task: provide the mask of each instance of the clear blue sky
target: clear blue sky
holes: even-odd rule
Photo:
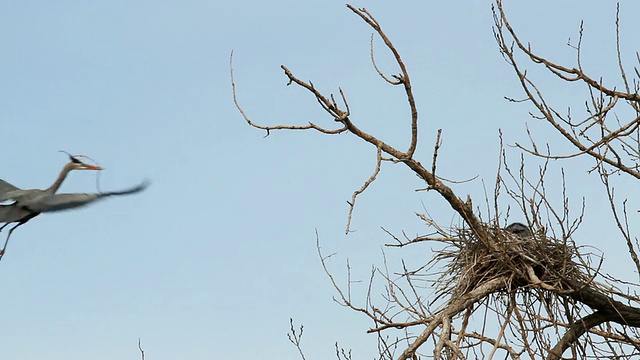
[[[427,211],[446,225],[459,223],[437,195],[412,191],[424,185],[404,167],[386,164],[377,182],[358,201],[353,222],[355,233],[344,236],[348,199],[373,170],[375,150],[349,135],[327,137],[314,132],[265,134],[246,125],[232,103],[228,64],[230,51],[234,49],[238,98],[254,121],[265,124],[315,122],[333,125],[309,95],[287,83],[279,67],[281,63],[325,92],[346,91],[355,123],[402,148],[408,139],[408,111],[399,88],[390,88],[376,76],[369,60],[370,29],[338,1],[273,1],[266,2],[156,1],[13,1],[0,4],[0,178],[24,188],[49,186],[67,159],[57,150],[89,155],[106,168],[101,179],[102,188],[117,189],[150,178],[154,184],[140,196],[116,199],[81,210],[38,217],[15,233],[9,251],[0,264],[1,309],[0,350],[2,359],[139,359],[136,341],[141,337],[147,360],[240,358],[298,359],[286,336],[290,316],[306,326],[303,343],[309,358],[332,358],[334,342],[353,350],[355,359],[373,358],[376,337],[365,334],[369,321],[331,302],[334,293],[321,268],[315,246],[316,228],[325,253],[339,253],[330,265],[343,284],[345,259],[350,258],[354,279],[366,279],[373,264],[381,265],[382,244],[390,240],[379,228],[416,235],[427,231],[413,213]],[[494,182],[500,127],[508,143],[523,139],[525,121],[541,136],[548,135],[548,127],[530,120],[527,104],[508,104],[502,96],[522,97],[512,72],[499,54],[491,32],[492,20],[489,1],[361,2],[353,4],[370,9],[402,54],[411,74],[420,113],[421,136],[417,157],[429,163],[437,128],[444,129],[439,171],[446,178],[463,179],[478,176],[489,184]],[[615,3],[539,2],[505,4],[512,23],[541,53],[573,66],[574,53],[565,43],[576,38],[580,20],[584,18],[586,67],[615,82],[616,60],[613,55]],[[590,161],[555,164],[568,168],[571,197],[587,196],[588,216],[579,243],[594,245],[612,254],[625,252],[615,239],[600,240],[611,228],[601,219],[605,202],[586,174]],[[622,39],[628,60],[639,48],[638,3],[625,0],[622,4]],[[96,177],[88,172],[71,173],[62,191],[94,191]],[[557,104],[580,105],[571,89],[542,76]],[[414,262],[430,257],[428,245],[402,251],[385,250],[393,260],[402,257]],[[463,196],[470,193],[479,204],[484,197],[480,180],[454,188]],[[378,63],[388,73],[397,71],[377,40]],[[605,266],[624,275],[624,267],[609,255]]]

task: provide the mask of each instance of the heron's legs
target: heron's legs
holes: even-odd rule
[[[0,258],[1,260],[3,253],[4,255],[4,249],[5,249],[7,244],[5,242],[5,244],[2,250],[0,250]],[[5,223],[4,225],[0,227],[0,232],[6,227],[11,223]]]
[[[0,227],[0,232],[6,227],[11,223],[5,223],[4,225]]]
[[[34,217],[38,215],[37,213],[29,215],[21,220],[14,226],[10,229],[6,239],[3,247],[0,251],[0,260],[1,260],[5,253],[8,243],[13,232],[16,229],[22,225],[26,223]],[[1,227],[0,228],[0,232],[6,227],[11,223],[6,223]]]
[[[11,236],[12,232],[17,228],[25,223],[26,223],[26,221],[24,222],[20,222],[10,229],[8,235],[6,239],[3,247],[0,251],[0,260],[1,260],[4,254]],[[0,228],[0,232],[5,227],[9,224],[5,224]]]

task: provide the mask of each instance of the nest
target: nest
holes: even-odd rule
[[[537,231],[523,236],[498,228],[487,228],[487,232],[492,235],[489,241],[482,241],[469,229],[458,229],[452,245],[439,252],[437,258],[448,260],[441,284],[443,293],[464,294],[484,282],[501,277],[509,279],[509,288],[528,288],[565,289],[565,284],[574,282],[585,283],[589,278],[584,270],[586,266],[575,259],[579,254],[574,243],[568,239],[564,241],[545,236],[544,231]]]

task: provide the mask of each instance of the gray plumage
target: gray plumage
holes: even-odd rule
[[[13,231],[17,228],[43,212],[54,212],[78,208],[108,197],[135,194],[148,188],[149,182],[145,181],[138,186],[118,191],[94,193],[77,193],[55,194],[71,170],[102,170],[100,166],[85,164],[73,156],[69,154],[70,162],[64,166],[55,182],[48,189],[21,189],[5,181],[0,179],[0,202],[15,201],[10,204],[0,205],[0,223],[6,223],[0,227],[0,232],[11,223],[17,223],[10,230],[5,242],[4,248],[0,250],[0,259],[1,259]]]
[[[31,214],[29,211],[14,205],[13,203],[9,205],[0,205],[0,223],[9,223],[18,222]]]
[[[19,189],[11,184],[1,179],[0,180],[0,202],[7,201],[5,200],[11,199],[11,193],[14,192]]]
[[[515,234],[521,237],[529,237],[533,235],[529,227],[523,224],[518,222],[514,222],[503,229],[505,230]]]
[[[9,231],[3,247],[0,251],[0,260],[3,256],[13,231],[41,213],[63,211],[85,206],[90,204],[98,200],[113,196],[117,196],[134,194],[145,190],[148,186],[150,182],[146,181],[139,185],[131,188],[118,191],[105,192],[99,193],[79,193],[57,194],[40,194],[36,197],[8,205],[0,205],[0,223],[6,223],[0,227],[0,232],[7,226],[12,223],[17,223]]]
[[[143,191],[148,187],[149,181],[145,181],[137,186],[119,191],[115,191],[98,193],[78,193],[56,194],[40,197],[35,202],[22,202],[22,207],[34,212],[40,213],[49,212],[54,212],[73,209],[88,205],[98,200],[113,196],[117,196],[134,194]]]
[[[102,170],[102,168],[98,166],[86,164],[83,163],[75,157],[69,155],[70,161],[63,167],[59,175],[53,184],[48,189],[21,189],[5,181],[0,179],[0,202],[5,202],[11,200],[15,201],[16,203],[31,202],[36,202],[39,198],[54,194],[55,194],[71,171],[78,170]],[[1,219],[0,222],[4,222]]]

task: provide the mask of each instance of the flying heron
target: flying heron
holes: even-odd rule
[[[31,189],[23,190],[5,181],[0,179],[0,202],[15,201],[7,205],[0,205],[0,223],[6,223],[0,227],[0,232],[11,223],[18,223],[10,229],[4,246],[0,251],[1,260],[13,231],[33,218],[44,212],[53,212],[71,209],[87,205],[97,200],[112,196],[133,194],[144,190],[150,184],[146,181],[135,187],[119,191],[92,193],[79,193],[55,194],[71,170],[103,170],[100,166],[85,164],[76,157],[69,154],[70,162],[64,166],[55,182],[48,189]]]

